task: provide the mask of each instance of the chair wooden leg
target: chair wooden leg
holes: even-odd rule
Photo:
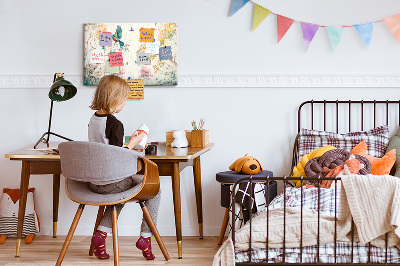
[[[144,203],[145,202],[140,201],[139,203],[143,212],[143,215],[147,222],[152,232],[155,237],[158,244],[163,254],[166,261],[170,260],[170,257],[162,240],[151,216],[147,208]]]
[[[105,207],[106,206],[99,206],[99,207],[95,224],[94,228],[93,235],[94,236],[100,223],[102,219]],[[90,245],[89,256],[93,256],[94,252],[94,248],[92,244],[92,242]]]
[[[226,231],[227,226],[229,219],[229,208],[226,208],[225,214],[224,217],[222,224],[220,233],[218,241],[218,245],[221,245]]]
[[[119,248],[118,237],[117,218],[117,214],[116,207],[114,204],[112,207],[111,205],[112,211],[111,210],[112,222],[112,226],[113,242],[114,260],[114,264],[115,266],[119,266]]]
[[[72,239],[72,237],[74,233],[85,206],[86,205],[80,204],[77,211],[65,241],[61,251],[59,255],[58,259],[55,265],[57,266],[61,265],[62,262],[65,256],[67,250]]]

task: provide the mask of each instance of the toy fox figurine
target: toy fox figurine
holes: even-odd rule
[[[4,243],[5,239],[8,237],[16,237],[17,235],[18,214],[19,206],[20,189],[14,189],[4,188],[2,197],[0,201],[0,244]],[[26,208],[22,235],[26,237],[24,242],[28,244],[31,243],[34,237],[39,230],[39,221],[35,211],[34,206],[33,194],[34,188],[29,188],[28,190]]]

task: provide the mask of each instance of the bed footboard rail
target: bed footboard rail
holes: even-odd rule
[[[360,256],[358,253],[355,255],[355,224],[352,220],[350,235],[351,234],[350,260],[343,264],[343,260],[339,259],[337,254],[338,246],[338,213],[339,209],[338,194],[338,189],[341,185],[337,182],[342,179],[339,177],[294,177],[290,176],[276,177],[254,177],[250,176],[238,180],[234,185],[232,191],[236,191],[236,187],[243,182],[249,183],[249,193],[253,196],[253,184],[258,183],[268,184],[272,181],[282,181],[284,185],[283,192],[283,238],[281,250],[281,259],[277,261],[271,261],[269,257],[270,243],[270,239],[269,232],[271,224],[270,211],[269,203],[266,207],[266,224],[265,255],[261,260],[259,255],[253,260],[253,253],[256,249],[254,245],[252,237],[253,233],[253,224],[252,220],[254,219],[252,208],[249,209],[250,215],[249,220],[246,225],[249,229],[249,238],[248,249],[245,251],[239,251],[247,253],[247,261],[237,261],[236,265],[268,265],[272,264],[276,265],[299,264],[308,264],[313,265],[317,264],[330,265],[350,265],[354,263],[359,263],[354,261],[354,256]],[[288,248],[286,245],[287,235],[286,230],[288,223],[286,215],[287,203],[286,193],[286,188],[292,187],[288,182],[294,180],[301,180],[301,185],[299,189],[301,194],[300,201],[300,235],[299,256],[296,262],[286,260],[286,253]],[[303,214],[305,209],[303,196],[304,192],[304,186],[306,181],[317,181],[317,185],[314,186],[317,191],[317,215],[318,213],[316,244],[314,247],[316,249],[314,262],[308,261],[304,262],[303,257],[307,254],[303,254],[303,249],[307,253],[307,250],[303,244],[303,223],[304,225]],[[321,212],[320,208],[321,204],[321,192],[324,188],[320,187],[323,181],[332,181],[331,189],[335,195],[333,200],[334,206],[334,226],[333,261],[325,261],[321,260],[320,243],[321,232],[322,228],[320,226]],[[377,265],[384,264],[399,264],[388,261],[388,233],[385,234],[385,249],[384,254],[379,255],[385,259],[378,264],[371,260],[372,253],[371,248],[371,243],[368,243],[367,252],[367,257],[363,258],[362,264]],[[232,222],[232,230],[231,237],[235,251],[235,255],[238,251],[236,248],[236,232],[235,223]],[[236,213],[235,204],[232,204],[232,221],[234,221]],[[266,184],[266,195],[269,199],[269,186]],[[235,203],[235,193],[232,193],[231,203]]]

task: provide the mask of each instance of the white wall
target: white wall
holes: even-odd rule
[[[65,72],[67,76],[82,76],[83,64],[83,22],[177,22],[179,26],[179,76],[256,76],[295,77],[304,75],[333,76],[380,76],[397,77],[400,46],[383,23],[376,23],[370,50],[366,49],[354,28],[346,29],[336,54],[332,52],[325,29],[318,32],[307,53],[304,53],[300,24],[295,23],[280,43],[276,44],[276,16],[270,15],[255,32],[251,32],[253,8],[250,2],[233,17],[228,17],[231,0],[217,1],[206,0],[200,1],[175,0],[171,1],[150,0],[144,1],[77,1],[44,0],[36,1],[0,1],[0,12],[2,64],[0,64],[0,118],[0,155],[34,143],[47,128],[50,103],[47,94],[49,86],[23,82],[12,84],[13,76],[51,77],[56,72]],[[363,88],[350,87],[345,83],[338,87],[309,87],[302,85],[252,87],[242,84],[236,88],[208,84],[201,88],[179,85],[175,87],[145,87],[145,100],[128,102],[123,112],[118,116],[124,123],[127,133],[134,131],[141,122],[148,124],[152,131],[149,141],[165,141],[165,131],[172,129],[190,129],[190,120],[206,118],[211,140],[216,146],[202,157],[203,206],[205,235],[218,235],[224,210],[219,206],[219,185],[215,180],[215,173],[226,170],[235,159],[247,153],[259,159],[265,169],[272,170],[277,176],[289,173],[292,144],[296,131],[297,108],[302,101],[312,99],[399,99],[399,92],[395,82],[386,88],[367,83]],[[329,1],[274,1],[258,1],[277,13],[299,20],[326,25],[337,24],[355,24],[383,18],[400,12],[400,1]],[[87,140],[87,124],[92,112],[88,107],[94,88],[78,84],[78,95],[69,101],[55,104],[52,131],[77,140]],[[52,176],[32,176],[30,186],[35,187],[36,206],[41,222],[42,234],[52,234]],[[181,173],[182,223],[184,235],[196,235],[198,228],[191,168],[187,168]],[[162,235],[175,235],[170,177],[162,177],[162,199],[158,227]],[[122,212],[119,222],[121,236],[139,234],[140,214],[139,207],[130,203]],[[0,162],[0,188],[8,187],[19,188],[21,163],[3,158]],[[66,234],[77,206],[66,197],[62,183],[59,218],[59,234]],[[76,234],[90,234],[94,223],[96,209],[87,206],[77,230]]]

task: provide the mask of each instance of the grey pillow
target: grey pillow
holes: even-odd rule
[[[386,150],[386,154],[389,150],[396,149],[396,160],[393,168],[391,173],[392,175],[394,171],[394,176],[400,177],[400,126],[397,132],[390,140]]]

